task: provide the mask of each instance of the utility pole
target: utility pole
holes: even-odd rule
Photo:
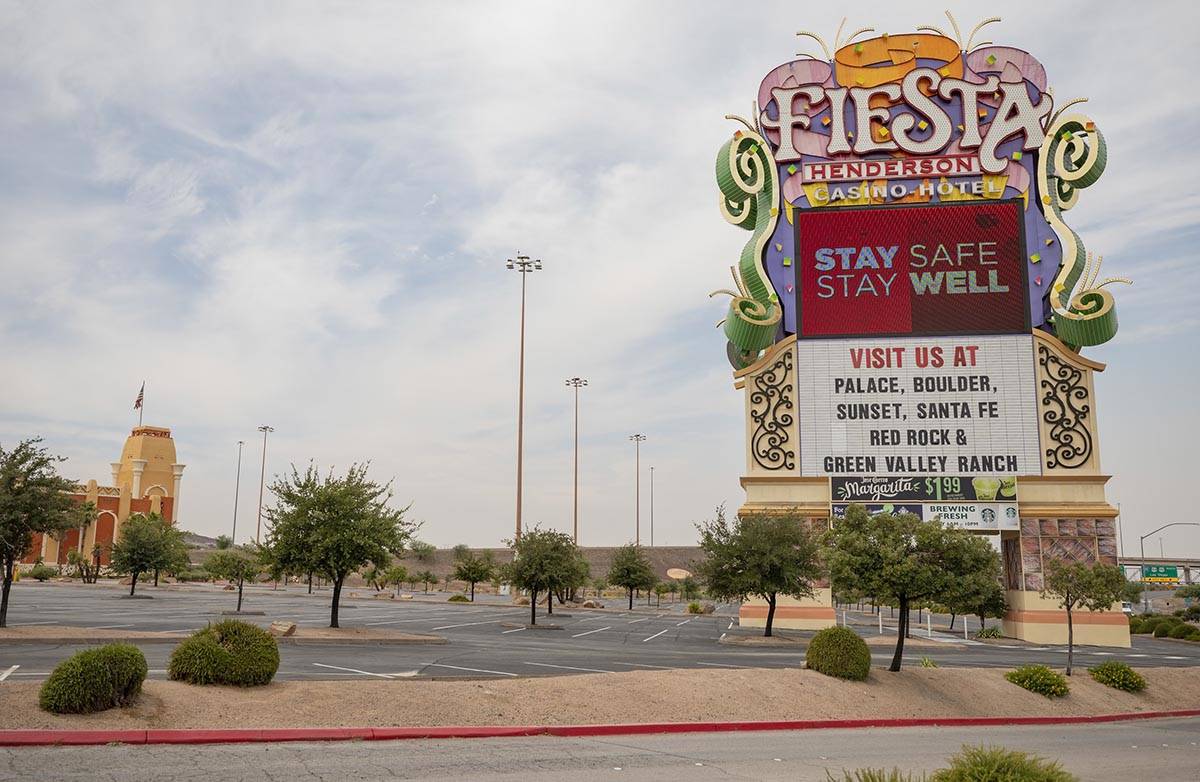
[[[240,468],[244,441],[240,440],[238,442],[237,472],[235,482],[235,499],[233,513],[233,526],[231,538],[232,545],[236,545],[236,529],[238,505],[238,500],[240,488]]]
[[[629,436],[629,439],[635,443],[635,545],[640,546],[640,443],[648,438],[643,434],[637,433]]]
[[[516,259],[507,259],[506,265],[508,269],[518,271],[521,275],[522,284],[521,291],[519,381],[518,420],[517,454],[515,539],[519,541],[522,528],[522,488],[523,466],[523,424],[524,390],[525,340],[526,276],[531,272],[542,269],[541,259],[532,260],[518,251]]]
[[[652,465],[649,469],[650,477],[650,547],[654,548],[654,468]]]
[[[264,425],[257,428],[263,435],[262,462],[262,469],[260,477],[260,490],[258,508],[258,512],[255,541],[257,545],[261,543],[261,529],[262,513],[263,495],[265,483],[265,465],[267,445],[267,435],[275,430],[270,426]]]
[[[579,503],[578,492],[579,436],[579,389],[588,385],[588,380],[578,377],[573,377],[566,380],[566,386],[574,388],[574,400],[575,404],[574,415],[574,479],[573,502],[573,539],[576,546],[579,542],[579,520],[578,507]]]

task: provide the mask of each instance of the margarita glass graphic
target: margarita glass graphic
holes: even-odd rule
[[[998,478],[984,477],[976,477],[972,479],[972,484],[977,499],[981,501],[994,501],[1002,485],[1002,480]]]

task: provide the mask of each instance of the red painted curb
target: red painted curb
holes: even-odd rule
[[[1082,724],[1200,716],[1200,709],[1079,716],[972,717],[845,719],[781,721],[753,721],[531,726],[360,727],[284,729],[210,729],[81,731],[71,730],[0,730],[0,746],[97,745],[112,743],[149,744],[263,743],[268,742],[425,739],[518,737],[544,735],[568,737],[677,733],[877,728]]]

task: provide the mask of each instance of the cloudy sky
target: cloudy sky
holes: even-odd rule
[[[572,399],[563,379],[580,374],[591,382],[582,395],[582,543],[618,545],[634,534],[633,432],[643,432],[642,467],[655,466],[656,543],[691,544],[694,522],[741,500],[742,413],[715,325],[726,303],[706,295],[723,286],[746,235],[720,219],[712,170],[716,150],[734,128],[724,113],[748,113],[762,75],[803,48],[793,33],[808,28],[831,38],[844,11],[820,3],[671,2],[105,3],[0,2],[0,377],[0,442],[41,434],[75,477],[105,479],[136,416],[130,405],[146,381],[146,423],[172,427],[186,470],[182,495],[183,526],[213,536],[231,527],[237,440],[245,440],[239,524],[243,532],[254,521],[261,443],[255,426],[272,424],[267,475],[310,460],[325,466],[368,460],[424,524],[421,537],[438,544],[494,545],[512,533],[519,277],[503,265],[518,249],[544,259],[545,270],[529,277],[525,521],[570,529]],[[1110,144],[1110,166],[1068,218],[1112,274],[1133,276],[1136,286],[1116,289],[1122,333],[1088,355],[1111,366],[1097,381],[1110,502],[1122,504],[1126,551],[1136,551],[1137,534],[1169,521],[1195,520],[1200,265],[1196,265],[1199,92],[1183,80],[1198,13],[1191,3],[951,3],[965,27],[993,13],[1005,17],[986,37],[1035,52],[1060,98],[1082,95]],[[897,32],[944,22],[945,0],[853,16],[847,24]],[[1168,549],[1200,556],[1200,529],[1168,532]]]

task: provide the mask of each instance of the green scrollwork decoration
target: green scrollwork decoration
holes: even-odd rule
[[[1038,166],[1038,182],[1046,219],[1060,239],[1062,250],[1062,264],[1052,284],[1049,298],[1054,328],[1059,338],[1074,350],[1107,342],[1115,336],[1118,326],[1113,295],[1103,287],[1113,282],[1131,283],[1126,278],[1110,278],[1097,282],[1102,259],[1087,252],[1080,237],[1062,220],[1062,213],[1075,206],[1081,190],[1095,183],[1104,171],[1107,158],[1104,138],[1093,122],[1083,115],[1073,114],[1053,117],[1040,151]]]
[[[765,140],[753,130],[741,130],[721,148],[716,160],[716,178],[721,191],[720,210],[727,221],[754,233],[742,250],[738,264],[732,271],[737,290],[716,291],[731,296],[730,308],[723,322],[725,333],[730,343],[729,358],[736,368],[747,366],[759,357],[761,352],[774,343],[782,314],[777,295],[762,264],[768,241],[775,229],[779,212],[779,184],[775,161]]]

